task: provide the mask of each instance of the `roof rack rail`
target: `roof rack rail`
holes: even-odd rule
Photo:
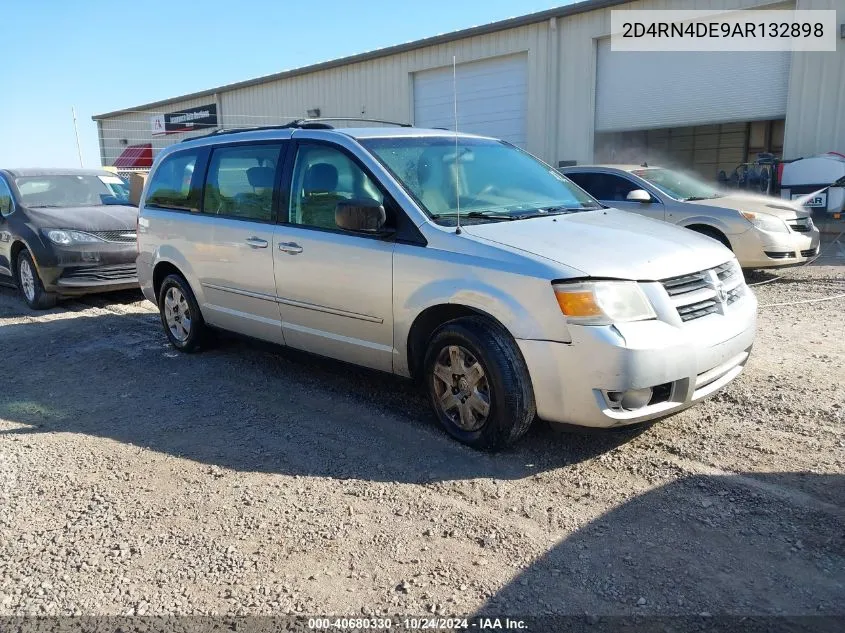
[[[401,127],[412,127],[411,124],[378,119],[361,118],[351,117],[326,117],[322,118],[313,118],[297,119],[285,124],[248,127],[228,128],[221,128],[204,135],[187,138],[180,142],[186,142],[204,138],[226,134],[266,130],[289,129],[334,129],[334,127],[325,121],[348,121],[378,123],[384,124],[395,125]]]
[[[412,127],[411,123],[405,123],[387,120],[371,118],[353,117],[323,117],[319,118],[309,118],[296,121],[299,123],[308,124],[314,122],[318,123],[325,121],[343,121],[364,122],[385,124],[390,125],[394,125],[400,127]]]
[[[267,130],[272,130],[296,128],[301,128],[305,127],[303,120],[295,120],[285,124],[278,124],[274,125],[227,128],[223,128],[217,129],[205,135],[195,136],[183,139],[181,142],[187,142],[199,139],[229,134]],[[325,124],[315,124],[307,126],[322,129],[331,129],[332,126]]]

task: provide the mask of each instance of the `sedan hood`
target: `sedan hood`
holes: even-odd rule
[[[26,208],[26,214],[31,224],[40,229],[52,228],[61,229],[72,229],[84,231],[97,231],[130,230],[135,231],[138,214],[138,209],[132,206],[114,205],[103,205],[101,206],[57,208]]]
[[[806,217],[810,215],[807,210],[788,200],[760,195],[744,193],[730,193],[718,198],[694,201],[698,205],[734,209],[740,212],[766,213],[777,217],[783,220],[789,220],[798,217]]]
[[[732,255],[723,245],[712,239],[664,222],[613,209],[608,209],[549,217],[468,225],[461,227],[466,234],[491,242],[518,249],[582,271],[586,276],[638,280],[658,280],[689,273],[717,266],[731,259]]]

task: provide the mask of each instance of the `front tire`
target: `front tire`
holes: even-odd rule
[[[46,292],[39,276],[33,259],[29,251],[24,249],[20,251],[17,261],[16,272],[16,279],[17,285],[24,299],[30,308],[38,310],[53,308],[57,302],[57,294]]]
[[[506,330],[481,317],[467,317],[445,323],[432,335],[424,362],[424,377],[430,401],[441,424],[448,433],[463,443],[477,449],[496,451],[514,444],[527,432],[536,414],[536,407],[529,373],[516,343]]]
[[[171,274],[164,279],[159,290],[158,302],[162,324],[169,341],[177,350],[187,353],[192,353],[198,351],[207,339],[207,327],[204,322],[196,299],[188,283],[181,275]]]

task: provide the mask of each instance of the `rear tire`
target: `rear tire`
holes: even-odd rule
[[[57,304],[58,298],[55,293],[46,292],[33,259],[28,250],[22,249],[18,255],[16,269],[16,279],[17,285],[25,301],[31,309],[42,310],[52,308]]]
[[[696,227],[689,229],[693,231],[709,237],[720,242],[731,251],[733,250],[728,238],[722,233],[716,229],[708,227]]]
[[[178,350],[187,353],[192,353],[200,350],[208,341],[208,329],[204,322],[196,299],[188,283],[181,275],[171,274],[164,279],[159,290],[158,302],[161,320],[168,339],[172,346]]]
[[[480,317],[464,317],[444,324],[432,334],[426,353],[423,375],[430,401],[441,424],[447,432],[461,442],[477,449],[495,451],[514,444],[527,432],[536,414],[536,408],[530,376],[519,349],[510,334],[500,326]]]

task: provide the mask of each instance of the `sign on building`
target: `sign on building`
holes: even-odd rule
[[[153,136],[183,132],[217,127],[217,104],[210,104],[186,109],[175,112],[153,115],[151,119],[151,131]]]

